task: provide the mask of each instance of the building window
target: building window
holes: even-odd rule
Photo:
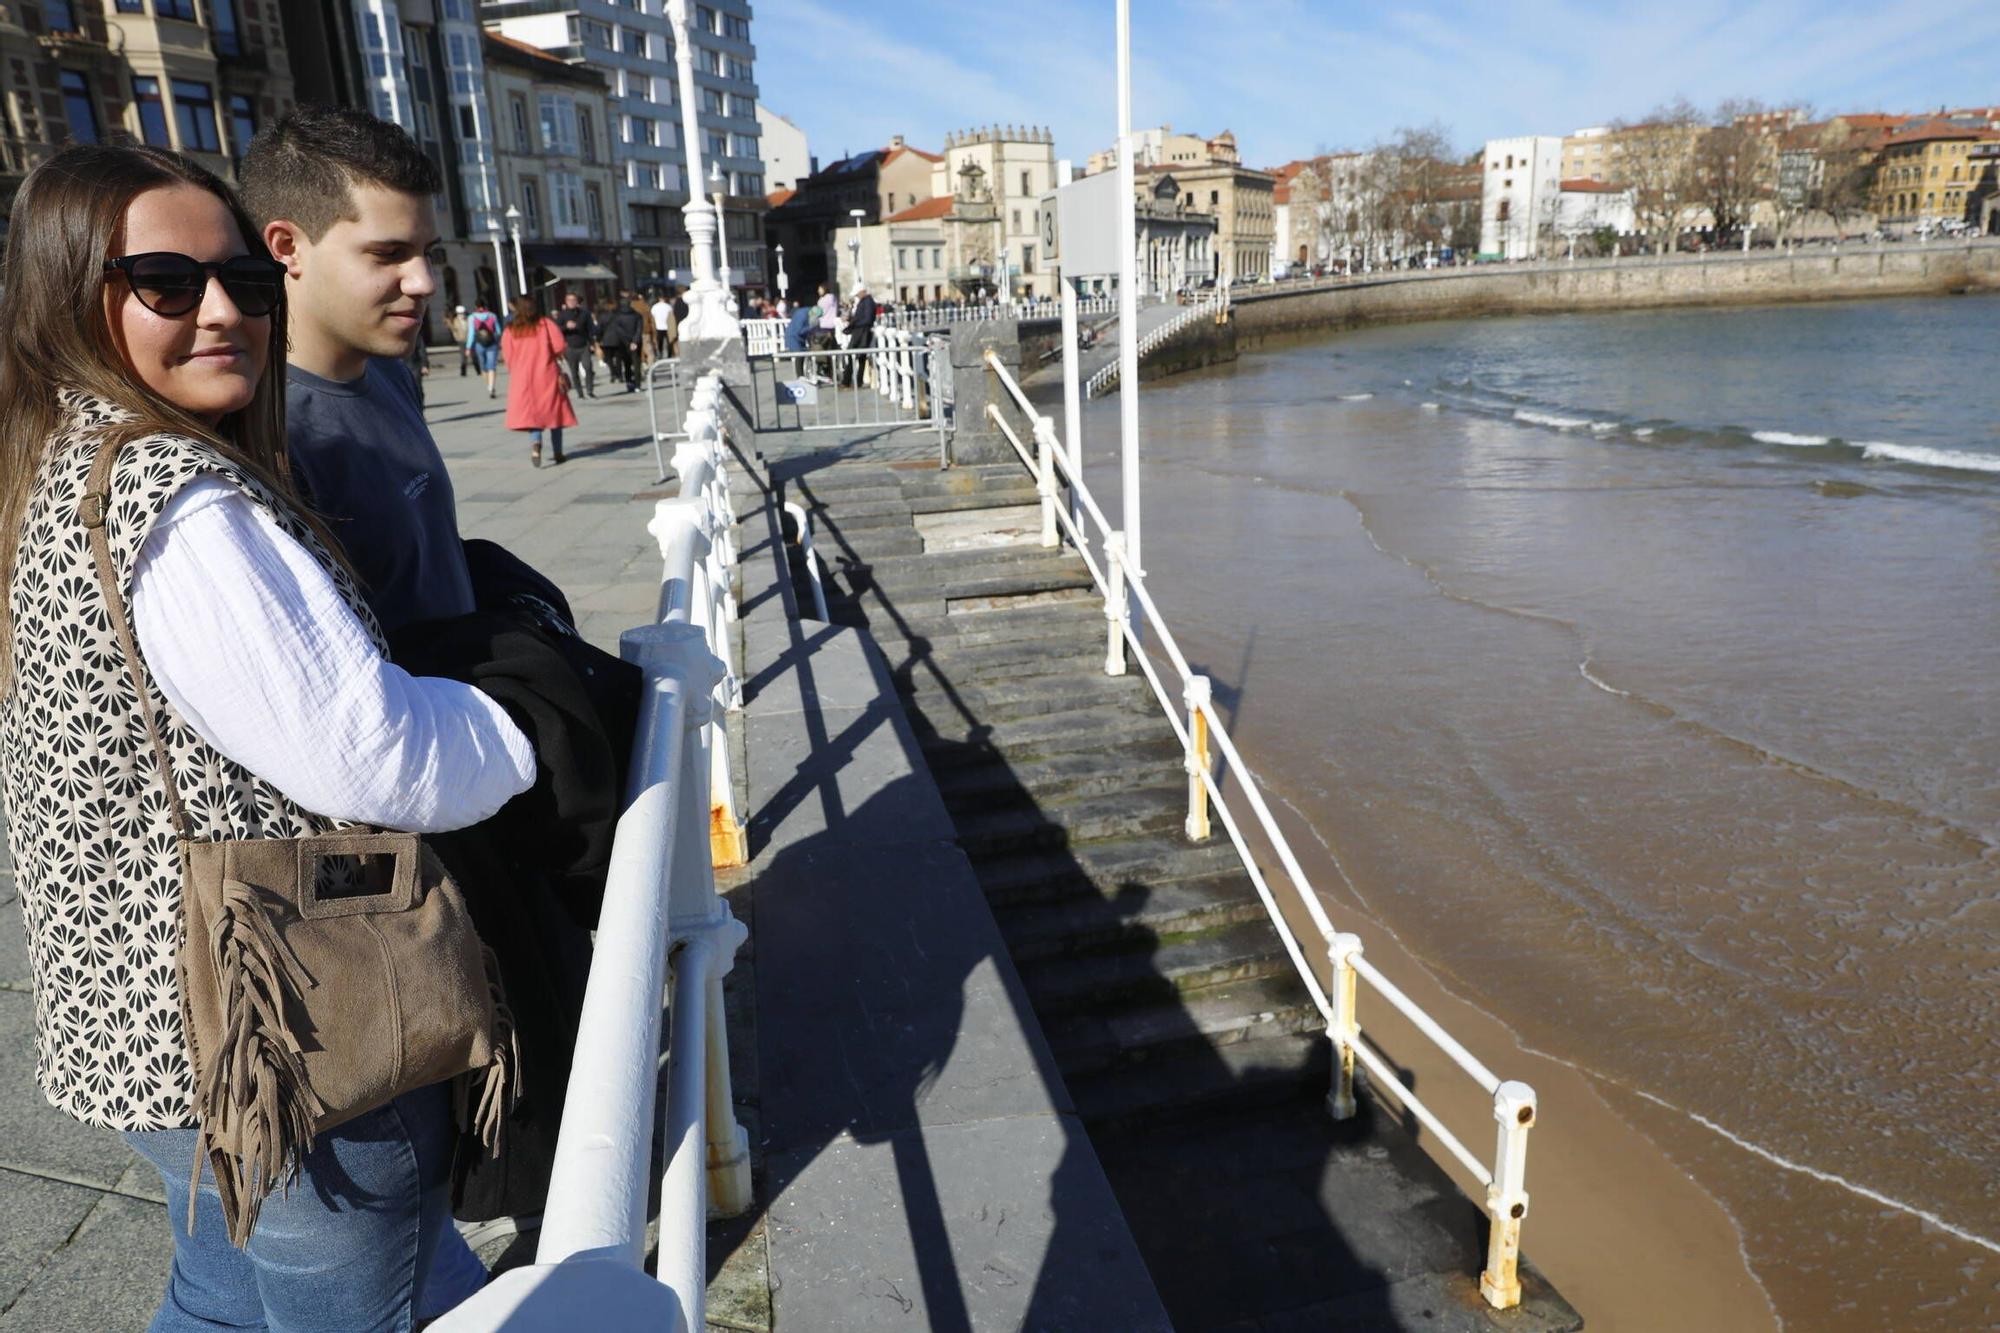
[[[755,118],[755,102],[753,98],[739,94],[730,96],[730,115],[746,120]]]
[[[585,187],[588,226],[591,236],[600,238],[606,235],[605,219],[601,192],[598,185],[590,184]]]
[[[711,160],[728,156],[728,147],[726,138],[723,134],[711,132],[706,137],[707,152]]]
[[[613,34],[610,26],[597,20],[583,19],[580,25],[584,44],[607,50],[613,49]]]
[[[649,118],[629,115],[626,119],[626,142],[651,146],[656,144],[655,129],[655,122]]]
[[[581,231],[585,225],[582,185],[580,178],[572,173],[562,172],[551,172],[548,178],[549,197],[556,235]]]
[[[159,80],[149,76],[134,76],[132,80],[133,94],[139,120],[142,140],[148,145],[165,148],[172,147]]]
[[[737,40],[746,41],[750,40],[750,31],[749,20],[740,16],[730,15],[724,15],[724,35]]]
[[[749,82],[753,79],[752,67],[749,62],[732,57],[727,60],[728,77],[736,81]]]
[[[574,156],[577,151],[576,109],[572,98],[551,93],[541,93],[538,100],[542,142],[546,153]]]
[[[1030,182],[1030,173],[1025,170],[1020,173],[1020,192],[1023,196],[1027,196],[1031,194]]]
[[[581,159],[585,164],[595,164],[597,160],[597,148],[594,127],[594,116],[589,108],[578,106],[575,111],[578,143]]]
[[[703,31],[714,34],[721,32],[718,13],[714,8],[704,5],[696,6],[698,24]]]
[[[753,136],[739,134],[732,136],[732,155],[739,158],[755,159],[758,155],[758,140]]]
[[[227,100],[231,127],[232,146],[239,159],[246,150],[256,131],[253,107],[250,97],[240,94],[231,94]]]
[[[647,52],[646,33],[630,28],[621,28],[622,49],[625,53],[635,55],[643,58]]]
[[[77,71],[65,69],[59,72],[59,81],[72,141],[80,143],[97,143],[100,137],[94,102],[85,76]]]
[[[699,59],[698,64],[701,69],[713,75],[720,76],[723,72],[723,62],[720,53],[712,48],[698,47]]]
[[[520,183],[524,226],[529,235],[539,237],[541,234],[541,213],[537,185],[533,178],[522,178]]]
[[[516,94],[511,97],[511,113],[515,139],[516,151],[523,154],[532,153],[532,147],[526,102],[522,96]]]
[[[932,252],[932,267],[937,270],[942,268],[942,247],[933,247]]]
[[[219,152],[221,148],[212,92],[209,85],[192,81],[172,80],[171,87],[183,150]]]
[[[116,0],[116,8],[118,12],[129,13],[144,13],[143,0]]]
[[[44,20],[48,28],[55,32],[76,32],[74,16],[68,0],[44,0],[43,10]]]
[[[706,113],[720,116],[726,114],[726,108],[723,95],[714,89],[702,88],[701,92],[702,100],[702,110]]]
[[[1021,231],[1021,216],[1019,208],[1011,210],[1010,230],[1017,233]]]
[[[197,17],[193,0],[155,0],[155,15],[159,18],[169,18],[192,22],[196,21]]]
[[[236,0],[208,0],[209,22],[216,50],[223,55],[238,55],[241,51],[236,11]]]

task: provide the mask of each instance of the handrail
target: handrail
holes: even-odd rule
[[[1481,1293],[1497,1309],[1519,1304],[1518,1256],[1521,1222],[1529,1202],[1524,1180],[1526,1136],[1536,1117],[1535,1093],[1523,1082],[1503,1081],[1368,960],[1356,935],[1337,931],[1213,703],[1208,678],[1193,671],[1150,592],[1144,571],[1129,565],[1121,534],[1111,526],[1049,418],[1039,413],[990,348],[983,358],[1019,411],[1034,423],[1032,454],[995,402],[985,410],[1037,481],[1045,546],[1056,546],[1058,527],[1067,530],[1104,597],[1109,633],[1106,674],[1121,675],[1134,657],[1182,746],[1189,783],[1188,837],[1207,838],[1211,808],[1218,815],[1281,940],[1325,1019],[1337,1056],[1328,1106],[1335,1119],[1354,1115],[1354,1069],[1358,1062],[1384,1092],[1421,1122],[1484,1190],[1491,1225]],[[1498,1133],[1491,1167],[1474,1154],[1362,1036],[1355,995],[1362,980],[1491,1096]],[[1220,782],[1209,748],[1213,744],[1318,936],[1328,965],[1324,980],[1289,922]],[[1093,560],[1081,524],[1058,499],[1059,482],[1064,482],[1098,529],[1106,559],[1102,568]],[[1153,663],[1157,653],[1180,679],[1177,700]],[[1155,331],[1161,335],[1214,308],[1205,303]]]
[[[1138,343],[1138,355],[1143,357],[1170,340],[1199,319],[1229,309],[1229,289],[1225,287],[1202,298],[1167,322],[1144,335]],[[1091,375],[1084,384],[1085,397],[1095,397],[1119,378],[1120,362],[1115,359]]]
[[[814,547],[810,515],[804,506],[794,501],[785,501],[784,510],[793,517],[797,530],[795,544],[799,547],[811,586],[816,620],[823,622],[830,620],[819,561]]]
[[[680,497],[658,502],[650,527],[663,559],[659,621],[624,634],[620,652],[645,675],[624,812],[618,821],[535,1263],[506,1273],[433,1325],[441,1333],[553,1333],[579,1326],[696,1331],[704,1327],[707,1218],[740,1214],[752,1204],[747,1139],[733,1111],[722,981],[747,933],[715,890],[713,865],[719,859],[717,779],[727,788],[727,744],[718,720],[730,696],[728,567],[733,563],[718,380],[712,375],[697,383],[673,463],[681,478]],[[670,993],[664,1118],[668,1156],[660,1188],[657,1279],[643,1270],[661,1040],[662,990]]]

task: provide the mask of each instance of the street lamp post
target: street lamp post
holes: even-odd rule
[[[850,290],[864,281],[859,262],[859,251],[861,247],[861,230],[866,214],[864,209],[854,208],[849,210],[849,214],[853,231],[849,239],[851,279]]]
[[[741,336],[740,325],[728,307],[726,293],[717,278],[716,248],[720,218],[702,196],[702,146],[687,0],[667,0],[667,14],[673,29],[680,100],[688,198],[683,210],[689,240],[693,281],[686,295],[689,314],[682,324],[682,338],[695,341],[732,340]]]
[[[528,293],[528,286],[526,282],[520,235],[521,214],[517,207],[511,205],[506,209],[505,216],[514,252],[518,285],[523,296]]]
[[[784,246],[780,243],[775,246],[777,269],[776,280],[781,303],[788,303],[789,280],[784,265]]]
[[[726,302],[733,311],[735,303],[731,294],[731,273],[728,261],[726,215],[724,207],[725,191],[725,178],[719,162],[711,162],[709,178],[714,198],[715,215],[717,220],[717,272]]]

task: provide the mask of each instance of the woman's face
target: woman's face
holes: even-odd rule
[[[134,295],[123,274],[107,274],[105,289],[106,314],[113,339],[130,374],[162,398],[210,425],[249,404],[267,366],[271,316],[246,317],[211,275],[199,306],[185,315],[171,318],[154,313]],[[146,190],[135,198],[126,211],[116,257],[160,251],[180,253],[208,263],[252,253],[232,216],[220,198],[198,187],[182,184]]]

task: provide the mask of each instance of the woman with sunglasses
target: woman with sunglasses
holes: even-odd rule
[[[266,1327],[308,1330],[407,1329],[474,1291],[485,1275],[450,1225],[447,1177],[454,1136],[445,1088],[422,1089],[321,1135],[303,1158],[300,1184],[268,1200],[244,1249],[229,1244],[211,1175],[203,1177],[186,1227],[195,1138],[192,1082],[175,965],[182,919],[174,824],[145,726],[157,716],[194,838],[300,837],[351,821],[432,832],[475,823],[532,783],[536,763],[524,737],[487,697],[455,682],[411,677],[386,661],[379,632],[327,536],[296,499],[285,451],[283,275],[226,185],[193,162],[156,148],[88,145],[67,147],[27,177],[14,202],[0,301],[0,775],[30,958],[40,1087],[59,1111],[116,1132],[161,1172],[176,1253],[154,1330]],[[102,527],[142,669],[136,681],[95,566],[91,528]],[[107,501],[84,501],[94,462],[114,448]]]

